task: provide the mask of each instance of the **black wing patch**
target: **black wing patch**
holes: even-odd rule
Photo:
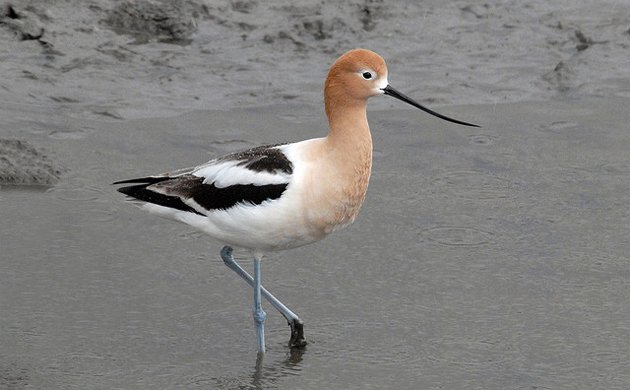
[[[257,205],[266,201],[280,198],[286,189],[288,183],[263,185],[245,184],[234,185],[223,188],[216,187],[213,183],[207,184],[203,183],[204,178],[191,175],[184,175],[173,178],[166,177],[158,178],[152,177],[148,178],[122,181],[113,184],[134,183],[143,182],[143,184],[119,188],[118,191],[139,200],[171,208],[203,215],[205,214],[187,204],[182,200],[191,199],[208,211],[228,209],[238,204],[252,204]]]
[[[291,162],[282,151],[276,147],[284,144],[269,145],[261,146],[242,151],[237,152],[220,157],[217,161],[240,161],[237,166],[243,166],[253,171],[260,172],[266,171],[270,173],[283,172],[287,174],[292,174],[293,170],[293,166]]]
[[[136,184],[117,189],[121,193],[142,201],[201,215],[206,215],[205,211],[220,210],[228,209],[238,204],[249,204],[258,205],[266,201],[280,198],[286,189],[288,183],[262,185],[246,184],[237,184],[222,188],[217,187],[212,183],[203,183],[205,178],[192,175],[183,170],[175,172],[176,176],[167,176],[149,177],[119,181],[113,184]],[[256,172],[283,173],[291,175],[293,171],[293,165],[284,153],[276,147],[284,144],[275,144],[256,147],[247,150],[235,152],[224,156],[210,162],[212,164],[229,161],[237,161],[237,165]],[[191,199],[204,209],[202,210],[188,205],[185,201]]]
[[[159,205],[170,208],[203,215],[183,202],[178,196],[169,196],[149,190],[146,188],[154,183],[148,182],[150,183],[141,184],[119,188],[118,191],[126,195],[142,201]],[[122,184],[126,182],[139,182],[135,179],[129,180],[113,183],[114,184]],[[169,178],[164,178],[164,180],[169,180]],[[155,178],[146,178],[150,180]]]

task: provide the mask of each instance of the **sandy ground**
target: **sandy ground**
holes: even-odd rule
[[[271,1],[200,2],[24,1],[5,7],[0,22],[0,116],[0,314],[0,388],[338,388],[627,389],[630,383],[626,368],[630,362],[628,288],[630,147],[630,8],[625,1],[441,2],[436,1],[388,3],[368,0],[347,2]],[[326,134],[320,91],[328,66],[339,54],[352,47],[371,48],[387,58],[392,85],[445,114],[483,125],[478,131],[444,123],[387,98],[373,99],[369,113],[375,139],[375,168],[366,205],[355,226],[321,243],[281,254],[265,264],[267,285],[305,317],[310,344],[304,353],[292,354],[284,347],[289,330],[269,308],[269,353],[261,365],[254,362],[249,293],[218,260],[219,245],[185,227],[145,215],[126,204],[108,183],[118,179],[193,165],[226,152],[263,143],[298,140]]]
[[[3,74],[1,100],[45,106],[74,116],[128,118],[165,116],[197,109],[229,109],[285,101],[313,104],[320,101],[322,80],[332,60],[351,47],[367,47],[380,53],[389,61],[392,82],[427,103],[446,104],[475,104],[546,100],[559,96],[630,96],[630,37],[629,8],[626,1],[510,1],[399,2],[390,4],[378,0],[326,1],[175,1],[159,8],[160,2],[132,2],[86,1],[30,1],[16,3],[14,7],[22,19],[3,18],[0,70]],[[22,40],[25,28],[30,36],[41,35],[39,39]],[[375,107],[392,107],[394,102],[380,102]]]

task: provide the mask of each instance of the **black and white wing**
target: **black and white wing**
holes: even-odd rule
[[[169,208],[201,215],[207,215],[217,210],[227,210],[237,205],[249,204],[258,205],[266,201],[278,199],[282,196],[290,182],[293,171],[293,164],[283,152],[282,145],[269,145],[250,149],[226,155],[195,168],[176,171],[169,174],[119,181],[113,184],[135,184],[119,188],[118,191],[137,200]]]

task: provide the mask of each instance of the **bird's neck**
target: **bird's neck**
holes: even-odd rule
[[[349,220],[354,219],[366,194],[371,173],[372,159],[372,141],[366,114],[366,101],[353,105],[346,105],[338,109],[327,110],[329,121],[329,133],[324,142],[327,158],[329,165],[327,171],[339,180],[335,186],[343,195],[343,202],[348,210],[344,211]]]
[[[348,162],[361,163],[368,163],[371,167],[372,149],[372,141],[366,113],[366,101],[362,100],[354,101],[347,101],[335,106],[334,101],[330,102],[327,101],[326,112],[329,123],[329,133],[326,139],[327,148]]]
[[[372,143],[365,109],[366,103],[350,105],[334,105],[327,99],[326,111],[329,121],[329,133],[327,137],[314,140],[313,152],[318,156],[312,159],[317,165],[317,169],[313,169],[308,178],[307,202],[311,207],[308,217],[309,221],[321,231],[322,236],[351,223],[357,216],[366,194],[371,171],[372,157]]]

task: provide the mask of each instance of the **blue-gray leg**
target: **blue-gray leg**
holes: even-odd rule
[[[301,347],[305,346],[307,343],[304,337],[303,323],[296,314],[280,301],[261,285],[260,291],[262,296],[266,299],[286,318],[291,329],[291,337],[288,345],[292,348]],[[245,271],[234,259],[232,255],[233,249],[226,245],[221,251],[221,257],[226,265],[235,272],[251,286],[255,288],[255,283],[254,278]]]
[[[261,271],[261,259],[255,257],[254,262],[254,294],[253,315],[257,341],[258,353],[264,353],[265,351],[264,323],[266,318],[266,313],[262,310],[261,293],[261,284],[262,280]]]

